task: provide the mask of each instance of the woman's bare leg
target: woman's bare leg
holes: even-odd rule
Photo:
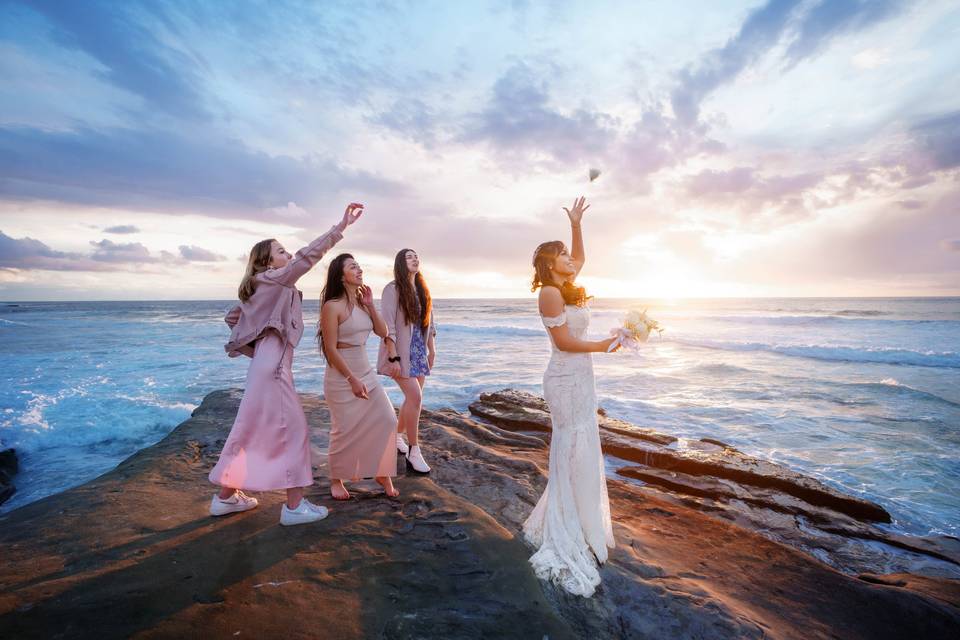
[[[422,404],[422,385],[417,378],[398,378],[397,383],[404,395],[404,400],[401,406],[399,421],[403,423],[407,436],[409,447],[418,446],[418,427]]]
[[[393,485],[391,476],[379,476],[375,478],[377,483],[381,485],[384,489],[385,494],[389,497],[395,497],[399,496],[399,491]]]
[[[334,499],[339,500],[346,500],[350,498],[350,494],[345,487],[342,480],[340,479],[331,478],[331,494]]]
[[[292,510],[298,507],[303,497],[304,490],[301,486],[296,488],[290,488],[286,490],[286,502],[287,508]]]

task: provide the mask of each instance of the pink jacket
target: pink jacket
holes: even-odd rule
[[[309,271],[329,249],[342,239],[344,227],[342,222],[300,250],[286,266],[278,269],[269,269],[255,276],[256,287],[252,296],[229,311],[224,320],[231,328],[231,336],[224,348],[230,357],[242,355],[253,357],[255,342],[268,330],[275,330],[285,342],[285,347],[296,348],[303,334],[302,294],[295,286],[298,279]]]
[[[388,328],[388,337],[395,342],[397,354],[401,359],[401,377],[410,377],[410,350],[412,331],[419,330],[412,323],[408,323],[399,303],[395,281],[391,281],[384,289],[381,298],[381,313]],[[377,372],[382,375],[386,375],[389,354],[384,339],[380,345],[378,356]],[[431,311],[430,323],[425,337],[436,336],[436,330],[433,315]]]

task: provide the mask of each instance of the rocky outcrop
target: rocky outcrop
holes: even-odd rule
[[[397,478],[400,499],[387,499],[373,482],[354,483],[349,502],[333,502],[324,473],[330,417],[320,397],[301,396],[312,430],[317,482],[307,495],[332,510],[327,521],[288,529],[277,524],[282,493],[261,493],[257,510],[216,519],[206,515],[212,489],[206,480],[235,415],[241,394],[236,390],[211,393],[190,418],[159,443],[140,452],[96,480],[0,516],[0,638],[320,637],[343,638],[846,638],[953,637],[960,621],[960,592],[954,579],[880,570],[848,576],[800,550],[761,533],[731,505],[747,497],[775,501],[774,488],[745,484],[725,485],[729,498],[701,496],[626,477],[608,481],[617,545],[601,571],[603,582],[593,599],[577,598],[534,578],[527,562],[530,551],[519,530],[546,483],[548,432],[524,433],[450,410],[423,412],[420,441],[434,469],[430,476]],[[671,472],[630,462],[626,467],[664,473]],[[786,512],[755,506],[783,517]]]
[[[18,471],[19,465],[15,450],[13,448],[0,451],[0,504],[2,504],[14,494],[16,489],[12,481],[13,477]]]
[[[599,414],[603,452],[621,459],[640,463],[644,466],[678,472],[686,475],[718,478],[768,489],[800,498],[812,505],[823,506],[860,519],[890,523],[890,514],[878,504],[843,494],[813,479],[776,464],[748,456],[730,446],[712,439],[686,442],[683,449],[677,447],[677,438],[638,427]],[[506,390],[482,395],[468,407],[472,414],[511,429],[551,431],[549,411],[543,399],[515,390]]]
[[[711,439],[684,441],[608,417],[602,410],[598,416],[603,450],[617,468],[615,473],[666,494],[676,501],[725,518],[803,550],[849,573],[897,570],[960,578],[960,540],[946,536],[917,537],[900,535],[873,525],[890,522],[890,514],[880,505],[858,497],[847,495],[817,480],[777,464],[746,455],[730,445]],[[536,396],[510,389],[483,395],[468,407],[473,415],[505,429],[546,435],[550,430],[550,416],[545,402]]]

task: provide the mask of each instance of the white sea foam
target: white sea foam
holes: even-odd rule
[[[665,334],[665,340],[691,346],[732,351],[759,351],[775,353],[788,356],[830,361],[872,363],[948,368],[960,368],[960,353],[949,351],[916,351],[903,349],[880,347],[856,347],[809,344],[789,344],[710,339],[704,338],[677,338]]]

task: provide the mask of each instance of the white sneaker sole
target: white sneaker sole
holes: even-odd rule
[[[423,474],[430,474],[431,469],[428,465],[425,470],[419,470],[412,461],[406,456],[406,461],[408,468],[418,473]]]
[[[290,516],[286,515],[286,513],[282,513],[280,520],[280,524],[283,526],[293,526],[301,524],[306,524],[319,521],[325,519],[329,514],[328,510],[324,512],[312,511],[308,514],[297,514]]]
[[[209,511],[210,515],[215,517],[251,510],[257,507],[258,503],[250,505],[237,504],[233,505],[211,505]]]

